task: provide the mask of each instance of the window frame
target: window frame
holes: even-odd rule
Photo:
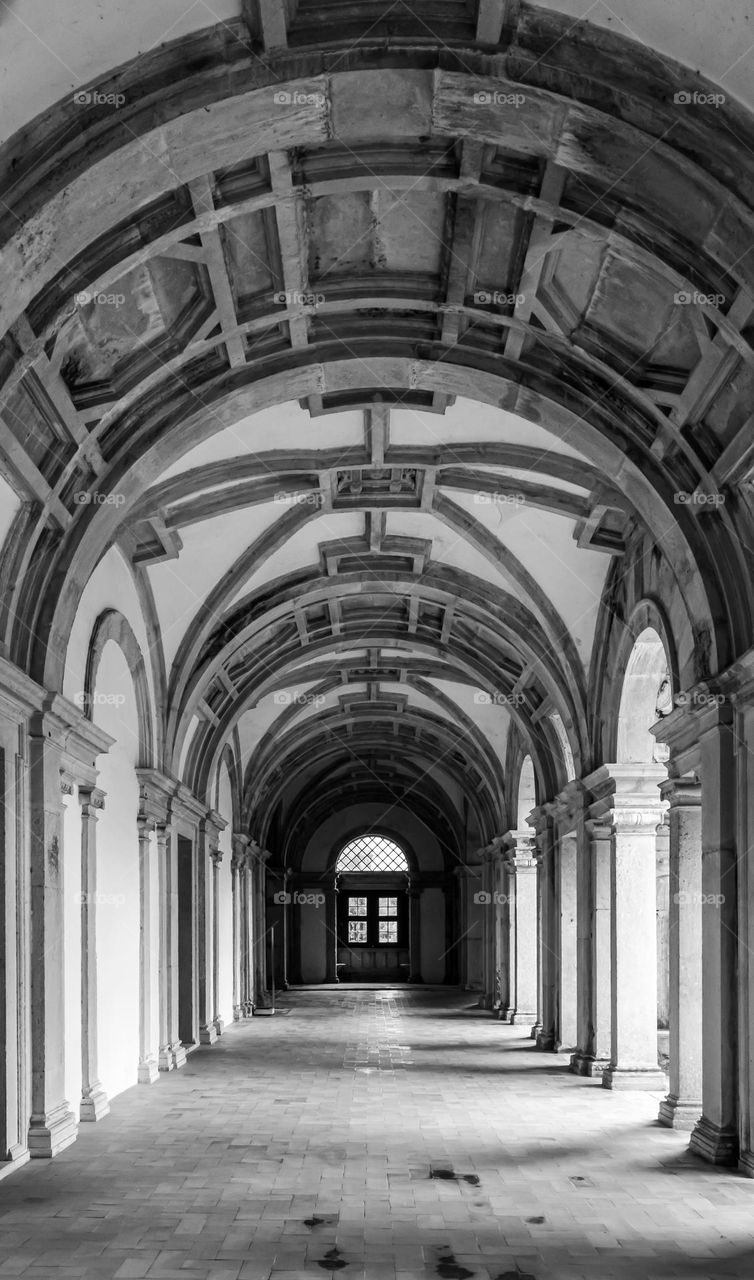
[[[408,948],[408,892],[391,885],[383,888],[344,888],[339,892],[338,929],[338,945],[358,950],[395,948],[404,949]],[[349,940],[349,923],[367,921],[366,942],[353,942]],[[397,924],[397,941],[379,942],[379,923],[387,924],[393,922]],[[366,898],[367,915],[360,916],[352,915],[349,910],[350,900]],[[379,915],[379,899],[396,899],[396,915]]]

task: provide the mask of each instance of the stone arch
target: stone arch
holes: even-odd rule
[[[536,781],[533,761],[531,755],[526,755],[522,762],[518,782],[516,817],[516,830],[531,830],[528,820],[528,816],[536,806]]]
[[[633,612],[623,636],[614,696],[611,704],[614,718],[610,740],[613,750],[612,759],[619,763],[662,763],[665,756],[649,731],[651,725],[667,713],[662,704],[672,706],[672,695],[677,686],[677,663],[674,650],[669,641],[670,631],[660,608],[653,601],[642,601]]]
[[[153,767],[155,763],[152,708],[145,660],[137,638],[127,618],[119,610],[107,609],[100,614],[92,631],[87,655],[83,709],[88,718],[92,720],[92,708],[98,670],[106,643],[111,640],[121,649],[128,665],[134,683],[139,731],[139,767]]]

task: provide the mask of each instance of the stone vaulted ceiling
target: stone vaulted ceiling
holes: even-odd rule
[[[263,840],[285,812],[288,832],[302,831],[352,794],[392,803],[408,797],[430,824],[486,839],[509,824],[503,781],[514,743],[535,757],[540,778],[562,787],[571,767],[589,768],[589,706],[600,605],[638,528],[672,561],[704,663],[728,661],[751,626],[737,589],[748,553],[727,522],[748,509],[752,458],[754,265],[751,249],[754,136],[737,103],[685,102],[714,90],[690,71],[598,27],[573,27],[562,14],[495,0],[399,4],[263,1],[154,50],[72,94],[7,142],[0,157],[5,193],[0,222],[0,441],[13,515],[6,546],[5,652],[37,678],[56,685],[77,600],[103,552],[115,543],[132,564],[152,627],[154,676],[163,690],[162,763],[201,792],[230,739],[242,748],[247,808]],[[727,491],[726,513],[677,498]]]

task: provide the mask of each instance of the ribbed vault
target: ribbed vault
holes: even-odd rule
[[[97,87],[119,107],[63,102],[2,148],[0,167],[9,193],[0,221],[0,445],[15,512],[4,551],[3,649],[47,688],[61,688],[69,635],[86,582],[108,548],[117,544],[131,564],[151,631],[164,769],[207,797],[229,741],[241,744],[245,823],[259,841],[292,847],[350,793],[412,805],[455,857],[469,840],[488,841],[511,821],[504,774],[508,733],[532,757],[541,794],[552,794],[569,780],[558,728],[562,721],[578,776],[594,766],[594,697],[613,632],[627,626],[619,601],[628,553],[641,538],[672,581],[673,611],[694,639],[682,654],[684,684],[716,672],[750,644],[752,622],[745,584],[750,567],[754,284],[754,131],[748,115],[731,101],[713,110],[677,102],[678,92],[711,88],[680,67],[608,33],[575,31],[562,16],[497,3],[399,6],[390,22],[370,5],[304,4],[244,6],[244,18],[185,38],[118,69]]]

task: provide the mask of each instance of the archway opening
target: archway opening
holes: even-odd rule
[[[668,655],[662,638],[654,627],[648,625],[636,637],[626,668],[621,694],[617,731],[617,763],[636,767],[637,777],[646,773],[647,781],[644,790],[652,794],[664,775],[668,752],[663,744],[657,743],[650,728],[673,709],[673,695]],[[667,1070],[669,1049],[668,1038],[670,990],[669,967],[669,830],[666,820],[659,820],[656,828],[654,889],[656,964],[656,1022],[658,1033],[658,1062]],[[648,894],[652,886],[645,880],[645,888]],[[638,880],[634,892],[639,892]]]
[[[338,980],[346,982],[406,982],[411,977],[411,959],[409,905],[409,866],[405,851],[391,838],[378,834],[366,833],[349,841],[340,852],[336,864],[336,883],[338,891],[338,926],[337,969]]]

